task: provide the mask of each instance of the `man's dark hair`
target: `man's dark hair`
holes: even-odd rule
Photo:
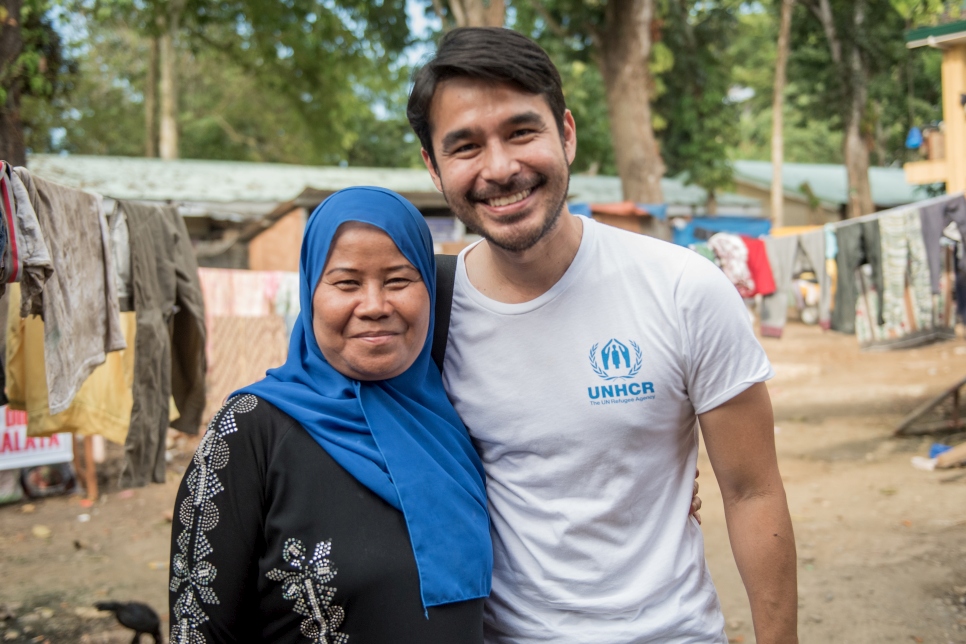
[[[437,167],[432,141],[432,128],[429,117],[430,108],[438,83],[453,78],[467,78],[512,85],[525,92],[543,96],[549,106],[562,136],[563,120],[566,107],[559,73],[545,51],[530,39],[512,30],[495,27],[466,27],[452,30],[441,39],[435,57],[416,72],[407,108],[408,120],[435,167]]]

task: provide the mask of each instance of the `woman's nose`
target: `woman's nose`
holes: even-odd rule
[[[379,318],[387,316],[392,313],[392,307],[381,284],[367,284],[361,293],[361,299],[356,309],[356,314],[361,317],[374,318]]]

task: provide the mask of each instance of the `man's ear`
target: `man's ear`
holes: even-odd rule
[[[424,148],[421,148],[421,157],[434,183],[437,190],[442,193],[443,192],[441,180],[429,154]]]
[[[576,125],[571,111],[567,109],[564,114],[562,136],[564,149],[568,164],[572,164],[575,158],[577,147]]]

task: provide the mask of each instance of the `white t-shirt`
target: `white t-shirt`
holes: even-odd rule
[[[487,298],[469,283],[462,253],[458,262],[444,373],[446,389],[479,449],[486,472],[495,554],[493,590],[485,609],[487,643],[532,642],[619,644],[651,642],[726,642],[723,616],[705,563],[702,533],[689,512],[698,447],[696,414],[711,410],[773,373],[737,292],[717,267],[693,251],[584,219],[580,249],[564,276],[545,294],[524,304],[505,304]]]

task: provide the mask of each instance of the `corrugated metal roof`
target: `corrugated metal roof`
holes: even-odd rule
[[[832,164],[817,164],[783,163],[783,186],[786,193],[807,198],[801,187],[806,182],[813,195],[822,202],[839,206],[847,204],[848,182],[845,166]],[[869,172],[873,202],[880,207],[888,207],[910,203],[929,197],[922,187],[908,184],[901,168],[872,167]],[[772,164],[766,161],[733,161],[735,180],[751,184],[766,190],[770,189]]]
[[[197,160],[164,161],[150,158],[97,156],[62,156],[37,154],[29,157],[29,169],[39,176],[71,187],[93,191],[112,198],[148,201],[166,201],[223,204],[230,212],[269,212],[275,204],[296,199],[307,187],[325,192],[357,185],[375,185],[406,193],[437,193],[426,170],[415,169],[301,166],[282,164]],[[570,199],[601,203],[623,201],[621,183],[618,177],[574,175],[571,180]],[[687,186],[674,179],[666,178],[661,181],[665,199],[673,211],[702,211],[707,199],[707,192],[698,186]],[[718,209],[754,214],[761,213],[760,200],[727,193],[717,195]]]

